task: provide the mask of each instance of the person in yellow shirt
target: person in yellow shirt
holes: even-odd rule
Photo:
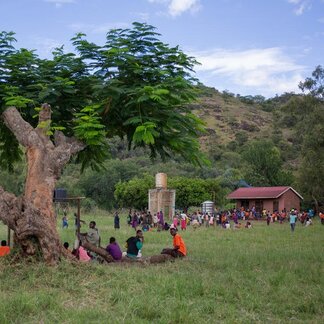
[[[10,253],[10,248],[11,247],[7,246],[7,244],[6,240],[2,240],[1,242],[0,251],[0,257],[7,255]]]
[[[185,257],[187,253],[187,250],[184,242],[181,236],[177,233],[177,229],[175,227],[171,227],[170,229],[170,233],[173,237],[173,248],[166,248],[162,250],[161,254],[166,254],[170,255],[175,258],[180,257]]]

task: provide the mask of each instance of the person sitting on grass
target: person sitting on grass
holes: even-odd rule
[[[233,228],[236,229],[241,229],[242,227],[242,225],[239,221],[238,223],[233,225]]]
[[[107,245],[106,250],[113,258],[116,261],[118,261],[122,259],[122,252],[119,246],[114,237],[110,237],[110,243],[111,244]]]
[[[88,262],[92,259],[91,258],[88,254],[86,250],[83,248],[81,240],[80,240],[78,244],[80,245],[75,249],[72,252],[73,256],[74,254],[76,258],[82,262]]]
[[[252,223],[249,221],[248,220],[245,226],[245,228],[249,228],[248,229],[252,228]]]
[[[136,236],[132,237],[131,237],[126,241],[127,251],[127,257],[135,259],[136,258],[141,256],[141,250],[143,246],[144,238],[142,230],[137,230],[136,232]]]
[[[9,254],[10,252],[10,248],[11,247],[7,246],[7,244],[6,240],[2,240],[1,242],[0,251],[0,257],[2,257]]]
[[[96,227],[96,223],[95,221],[91,221],[89,224],[89,229],[87,233],[81,233],[80,235],[84,236],[88,242],[96,246],[96,247],[100,246],[100,237],[98,229]]]
[[[169,248],[166,248],[162,250],[161,254],[166,254],[170,255],[175,258],[181,257],[185,257],[187,253],[186,247],[184,242],[181,236],[177,233],[177,229],[175,227],[171,227],[170,230],[170,234],[172,235],[173,239],[173,249]]]
[[[321,222],[321,224],[324,225],[324,213],[322,210],[321,212],[320,210],[319,215]]]

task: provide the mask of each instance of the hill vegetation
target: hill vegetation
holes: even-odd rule
[[[305,197],[305,206],[314,205],[317,209],[324,204],[324,195],[320,179],[324,178],[323,155],[323,91],[324,71],[320,66],[315,69],[312,75],[299,85],[304,94],[287,93],[267,99],[260,95],[255,96],[234,94],[227,90],[222,92],[198,83],[190,73],[196,61],[178,50],[148,38],[146,44],[141,44],[143,35],[159,36],[151,26],[134,23],[134,31],[125,30],[111,31],[104,46],[97,46],[86,41],[83,34],[76,35],[72,40],[79,55],[64,52],[62,47],[53,51],[53,60],[40,60],[33,51],[13,48],[14,33],[1,33],[1,45],[0,66],[3,76],[1,80],[1,110],[11,105],[19,106],[24,117],[31,125],[36,126],[35,117],[40,114],[36,107],[44,101],[54,105],[53,126],[40,125],[44,132],[55,133],[65,129],[68,135],[74,134],[87,144],[64,170],[58,186],[66,188],[70,196],[86,195],[85,208],[97,207],[108,209],[133,206],[115,191],[132,180],[135,188],[152,187],[152,176],[158,172],[166,172],[173,183],[177,183],[180,189],[188,185],[188,178],[205,181],[202,186],[210,187],[209,180],[216,184],[207,194],[221,208],[227,208],[226,194],[244,182],[253,186],[292,185]],[[12,163],[19,160],[22,147],[0,119],[0,184],[7,190],[19,195],[24,192],[25,162]],[[137,201],[137,206],[147,205],[139,194],[144,190],[135,190],[133,201]],[[186,207],[196,203],[197,199],[190,201],[188,192]],[[148,50],[148,54],[142,57],[143,46]],[[86,169],[79,175],[84,166],[91,166],[95,169]],[[199,121],[205,122],[205,133]],[[184,201],[176,207],[185,208]],[[202,200],[209,197],[196,194]],[[210,163],[204,164],[206,154]],[[73,115],[73,110],[84,109]],[[197,148],[200,143],[201,153],[197,153]],[[162,60],[155,62],[156,55]],[[135,44],[134,39],[142,39]],[[180,92],[175,93],[175,86]],[[181,77],[181,83],[176,76]]]
[[[302,136],[294,138],[294,117],[285,112],[287,102],[300,97],[293,94],[286,94],[269,99],[258,96],[254,97],[250,96],[244,97],[232,94],[227,91],[221,92],[201,85],[199,88],[200,94],[198,101],[190,106],[191,111],[205,122],[207,132],[200,137],[201,148],[209,158],[211,165],[200,168],[195,167],[179,158],[171,158],[164,162],[159,159],[152,161],[149,157],[149,152],[142,148],[128,150],[128,141],[115,137],[109,140],[110,157],[104,162],[104,169],[97,171],[87,169],[81,174],[79,165],[74,163],[67,166],[57,186],[67,188],[69,196],[86,196],[83,206],[87,211],[97,207],[108,209],[131,206],[129,198],[124,200],[116,192],[116,187],[131,180],[137,182],[133,193],[135,205],[139,208],[146,206],[146,190],[154,185],[153,175],[158,172],[166,172],[172,185],[172,178],[179,183],[179,191],[186,178],[213,179],[218,188],[209,191],[202,199],[213,199],[220,208],[230,207],[226,198],[227,193],[236,188],[242,179],[252,185],[293,185],[299,190],[298,182],[296,180],[301,162],[301,155],[296,153],[302,142]],[[18,164],[11,175],[2,169],[0,174],[3,186],[8,190],[17,194],[22,193],[24,184],[24,164]],[[259,165],[255,165],[254,161],[259,154]],[[179,209],[185,207],[183,203],[178,204]],[[269,161],[273,161],[273,165],[269,165]],[[277,174],[277,178],[272,176]]]

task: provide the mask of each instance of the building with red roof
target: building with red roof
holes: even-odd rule
[[[264,209],[271,212],[277,211],[281,211],[284,209],[289,210],[293,208],[299,210],[300,210],[300,205],[303,198],[298,192],[291,187],[287,186],[278,186],[276,187],[259,187],[239,188],[231,193],[226,197],[229,199],[236,200],[236,208],[239,209],[243,207],[245,210],[250,209],[255,206],[257,212],[260,212]]]

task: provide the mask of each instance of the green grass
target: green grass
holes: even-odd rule
[[[299,223],[294,234],[290,232],[289,224],[271,224],[268,228],[264,222],[255,223],[252,230],[243,229],[235,231],[210,228],[201,228],[194,232],[191,228],[182,234],[188,249],[188,257],[182,260],[158,265],[126,265],[72,264],[65,262],[53,268],[35,262],[14,264],[8,259],[0,259],[0,323],[181,323],[258,323],[324,323],[323,303],[324,299],[324,227],[317,221],[314,226],[304,228]],[[115,232],[111,217],[102,215],[95,217],[87,216],[86,220],[96,219],[104,244],[114,235],[122,246],[127,238],[135,232],[126,226],[126,217],[121,220],[121,230]],[[172,238],[168,232],[151,232],[145,234],[145,241],[143,251],[144,256],[159,253],[162,248],[171,245]],[[60,230],[63,240],[68,240],[72,245],[74,228]],[[0,225],[0,237],[5,236],[5,227]]]

